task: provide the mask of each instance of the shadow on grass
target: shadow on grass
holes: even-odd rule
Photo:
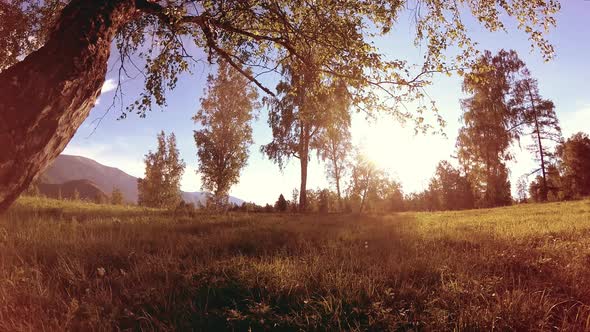
[[[18,317],[12,322],[0,321],[0,329],[15,330],[31,328],[99,330],[103,329],[208,330],[433,330],[545,329],[555,327],[584,330],[588,313],[590,276],[584,256],[571,251],[553,249],[577,239],[567,230],[552,232],[550,242],[536,235],[516,239],[492,233],[492,229],[449,225],[451,231],[429,233],[412,214],[378,216],[328,215],[243,215],[237,214],[179,223],[166,219],[161,222],[118,224],[106,222],[57,227],[55,223],[42,223],[42,216],[13,216],[3,227],[8,235],[1,241],[0,295],[8,306],[0,307],[0,315]],[[579,240],[583,241],[588,234],[582,231]]]

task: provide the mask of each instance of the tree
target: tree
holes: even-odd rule
[[[471,72],[465,78],[463,84],[463,91],[471,95],[462,101],[463,114],[462,118],[464,125],[459,132],[457,143],[459,161],[466,170],[475,188],[479,206],[488,207],[506,205],[511,202],[510,186],[506,161],[512,159],[508,149],[513,141],[519,137],[519,131],[510,129],[518,127],[518,117],[513,105],[516,83],[525,67],[515,51],[501,51],[493,57],[490,51],[486,51],[473,67]]]
[[[330,209],[330,194],[329,190],[325,189],[319,191],[318,198],[318,212],[324,214],[328,213]]]
[[[298,202],[299,192],[297,188],[294,188],[292,192],[292,199],[291,203],[292,207],[292,212],[297,212],[298,210]]]
[[[587,133],[578,132],[557,147],[557,155],[559,159],[559,170],[562,176],[562,189],[564,198],[571,199],[590,195],[590,137]]]
[[[202,127],[194,132],[194,138],[197,146],[198,164],[197,173],[201,173],[202,187],[206,190],[213,191],[213,199],[216,206],[223,207],[227,204],[229,192],[232,185],[238,183],[241,170],[247,165],[249,147],[253,143],[251,123],[254,110],[260,106],[257,102],[258,95],[256,90],[248,85],[249,81],[237,71],[225,62],[219,62],[217,77],[209,76],[206,96],[201,99],[201,108],[192,119]]]
[[[80,199],[80,194],[78,190],[76,189],[74,189],[72,199],[75,201],[79,201]]]
[[[404,196],[401,183],[394,180],[390,180],[386,182],[383,200],[383,210],[389,212],[397,212],[404,211],[406,207],[405,208]]]
[[[562,136],[553,101],[542,99],[539,93],[538,84],[536,80],[532,78],[529,71],[525,70],[523,74],[524,77],[516,83],[515,102],[519,106],[515,109],[521,122],[520,126],[530,129],[529,135],[533,137],[534,143],[528,147],[535,155],[541,166],[532,173],[541,172],[541,180],[540,201],[546,201],[549,190],[547,180],[547,168],[554,156],[551,152],[550,147],[548,143],[553,142],[555,146],[562,141]],[[523,128],[519,134],[523,134],[526,129]]]
[[[391,180],[386,172],[376,167],[374,163],[369,160],[361,153],[357,152],[355,157],[355,161],[352,167],[351,174],[351,178],[349,188],[349,197],[358,207],[359,214],[367,210],[375,210],[379,207],[385,205],[395,200],[396,196],[403,195],[401,191],[401,184]],[[394,208],[394,205],[390,205],[390,208]]]
[[[288,206],[287,203],[287,202],[282,194],[281,193],[278,199],[275,204],[274,209],[279,212],[284,212],[286,211]]]
[[[185,164],[183,160],[179,158],[179,152],[176,146],[176,139],[174,133],[171,133],[167,139],[163,131],[157,136],[158,144],[158,148],[156,152],[149,151],[144,160],[146,166],[145,171],[145,178],[138,178],[138,204],[144,206],[158,208],[172,208],[177,206],[181,199],[180,190],[180,181],[184,172]]]
[[[517,198],[519,203],[526,203],[528,198],[527,191],[527,186],[528,186],[526,178],[528,176],[524,175],[526,176],[521,176],[517,181],[516,185],[517,193]]]
[[[111,204],[116,205],[122,205],[124,202],[124,196],[121,190],[117,187],[114,187],[111,194]]]
[[[429,186],[429,193],[431,200],[431,209],[436,210],[454,210],[469,209],[475,207],[475,201],[473,193],[473,188],[467,176],[462,174],[459,170],[452,166],[448,161],[444,160],[437,165],[435,175],[431,180]]]
[[[327,121],[327,127],[320,135],[315,143],[320,159],[325,162],[327,175],[333,182],[335,186],[338,199],[338,207],[341,211],[343,208],[341,189],[341,181],[350,165],[349,156],[352,147],[350,129],[350,114],[348,110],[348,103],[345,98],[339,98],[332,104],[336,111],[327,113],[333,117]]]
[[[554,15],[559,9],[559,3],[554,1],[468,1],[448,2],[429,0],[416,18],[416,38],[428,42],[424,65],[418,75],[405,76],[409,65],[402,61],[384,61],[371,44],[374,37],[391,31],[406,3],[376,0],[359,2],[351,0],[245,2],[241,1],[217,2],[172,1],[128,0],[97,1],[89,0],[53,1],[16,0],[0,3],[0,21],[8,27],[0,32],[0,85],[3,89],[0,105],[0,141],[5,142],[0,149],[0,209],[6,209],[29,184],[64,148],[93,107],[105,80],[111,44],[115,41],[120,61],[119,80],[123,79],[130,63],[144,62],[145,88],[127,110],[143,115],[155,106],[166,105],[166,90],[175,88],[179,75],[191,70],[188,42],[213,58],[222,58],[265,91],[272,94],[254,75],[250,75],[242,68],[256,65],[262,72],[271,70],[288,59],[296,58],[303,62],[308,61],[293,44],[298,43],[310,49],[323,49],[329,61],[319,62],[321,71],[345,78],[358,90],[373,88],[380,83],[391,83],[388,92],[396,91],[397,87],[410,88],[413,96],[419,96],[428,76],[435,71],[446,71],[469,60],[475,49],[460,18],[463,11],[459,4],[469,4],[469,11],[491,31],[502,29],[502,11],[517,18],[534,45],[538,46],[547,59],[553,54],[553,48],[543,37],[548,27],[556,25]],[[454,61],[446,61],[444,49],[458,44],[463,51]]]
[[[532,200],[536,202],[553,201],[562,200],[566,198],[566,193],[562,190],[563,184],[563,180],[556,166],[551,164],[546,167],[546,174],[545,178],[538,174],[535,179],[529,184],[529,193]]]
[[[338,107],[345,103],[348,93],[346,87],[343,83],[328,84],[322,81],[320,74],[311,70],[304,66],[291,65],[285,68],[284,74],[288,80],[280,82],[277,87],[279,98],[266,98],[269,108],[268,122],[272,130],[273,136],[272,142],[261,147],[262,151],[282,169],[287,161],[292,157],[299,159],[300,167],[300,187],[299,206],[304,212],[307,208],[307,175],[311,149],[320,149],[320,145],[317,141],[322,133],[331,125],[335,126],[342,123],[334,120],[343,116],[336,116],[333,112],[348,112],[348,106]]]

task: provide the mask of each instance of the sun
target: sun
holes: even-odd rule
[[[361,152],[378,167],[384,170],[403,184],[405,192],[411,192],[423,190],[427,185],[430,177],[434,172],[436,165],[440,160],[448,159],[453,150],[453,143],[440,136],[415,134],[413,128],[403,126],[391,118],[382,117],[374,121],[368,122],[364,119],[353,122],[352,133],[353,139]]]

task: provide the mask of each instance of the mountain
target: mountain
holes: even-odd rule
[[[88,180],[103,192],[109,195],[115,187],[120,189],[123,194],[126,201],[136,203],[138,198],[137,183],[137,178],[126,173],[118,168],[106,166],[88,158],[62,154],[57,157],[54,161],[42,174],[39,178],[41,183],[48,184],[63,184],[69,181],[78,180]],[[187,202],[196,204],[204,204],[208,193],[204,192],[182,192],[182,198]],[[240,206],[244,201],[235,197],[230,196],[230,202]]]
[[[60,184],[54,184],[42,183],[38,185],[39,192],[45,196],[53,198],[60,198],[71,199],[75,198],[75,192],[77,192],[79,197],[78,198],[95,202],[104,202],[108,200],[108,195],[103,192],[96,184],[88,180],[73,180]]]
[[[105,193],[111,195],[113,188],[118,187],[124,195],[125,201],[132,202],[137,202],[138,193],[137,188],[137,178],[134,177],[116,168],[103,165],[91,159],[83,157],[61,154],[54,161],[44,172],[40,178],[40,183],[59,184],[74,180],[88,180],[92,182]]]
[[[204,192],[184,192],[184,191],[180,194],[182,194],[182,198],[185,202],[189,203],[193,203],[195,206],[199,206],[199,204],[204,205],[206,202],[207,196],[211,194]],[[246,202],[238,198],[231,196],[230,195],[229,200],[230,204],[235,204],[239,206]]]

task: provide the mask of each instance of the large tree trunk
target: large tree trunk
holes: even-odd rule
[[[115,0],[107,1],[85,0],[73,0],[63,11],[58,24],[43,47],[28,56],[22,61],[0,73],[0,183],[0,212],[6,209],[29,185],[36,177],[65,147],[81,124],[86,119],[98,96],[105,79],[111,42],[118,28],[132,17],[135,11],[134,0]]]

